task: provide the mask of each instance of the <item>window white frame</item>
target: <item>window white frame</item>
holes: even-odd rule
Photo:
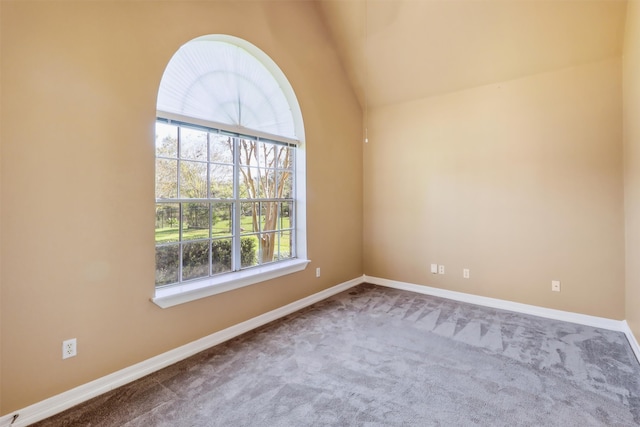
[[[300,108],[293,89],[281,70],[265,53],[250,43],[235,37],[224,35],[213,35],[194,39],[199,41],[204,40],[221,41],[235,45],[245,50],[264,65],[276,80],[289,105],[297,139],[271,134],[257,130],[249,129],[233,124],[212,122],[202,119],[183,116],[174,112],[158,111],[157,116],[170,120],[223,130],[228,132],[279,141],[295,145],[295,192],[294,197],[296,258],[262,265],[247,269],[163,287],[157,287],[152,301],[160,307],[165,308],[261,282],[304,270],[309,262],[307,258],[306,225],[306,165],[303,122]]]

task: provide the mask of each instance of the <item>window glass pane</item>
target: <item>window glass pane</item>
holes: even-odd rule
[[[162,243],[175,242],[179,241],[179,204],[175,203],[160,203],[156,205],[155,237],[156,243]]]
[[[278,198],[292,198],[293,179],[293,175],[291,171],[283,170],[278,170]]]
[[[255,143],[257,153],[258,161],[258,165],[261,167],[270,167],[270,163],[272,162],[274,157],[272,144],[260,142]]]
[[[185,203],[181,206],[183,207],[182,218],[182,241],[209,238],[209,203]]]
[[[293,148],[285,146],[277,146],[277,155],[276,153],[277,160],[275,163],[274,167],[291,170],[293,168],[294,160],[293,156],[294,152]]]
[[[207,198],[207,164],[198,162],[188,161],[180,161],[180,198]]]
[[[216,239],[212,241],[211,249],[212,253],[212,274],[217,274],[231,271],[232,267],[232,239]]]
[[[233,211],[231,203],[213,203],[211,213],[212,237],[232,236],[232,229]]]
[[[178,163],[177,160],[156,159],[156,199],[168,199],[177,197],[177,167]]]
[[[279,257],[278,259],[282,260],[283,259],[287,259],[292,257],[292,234],[290,231],[287,231],[279,233],[278,245]]]
[[[271,231],[276,230],[277,225],[278,203],[276,202],[262,202],[260,208],[260,231]]]
[[[232,165],[214,164],[210,164],[210,189],[211,193],[210,197],[213,198],[226,199],[233,198],[233,183],[234,175],[233,173],[234,169]]]
[[[276,169],[261,169],[260,171],[261,175],[260,180],[260,197],[265,198],[277,198],[278,196],[276,189]]]
[[[260,157],[260,166],[271,168],[282,168],[286,169],[291,167],[291,149],[288,147],[283,145],[271,143],[261,143]]]
[[[159,286],[178,282],[179,266],[179,245],[175,245],[157,246],[156,249],[155,260],[156,258],[155,282],[156,286]]]
[[[156,151],[156,156],[177,158],[177,148],[178,146],[177,141],[178,127],[176,126],[160,122],[156,122],[156,135],[155,139]]]
[[[278,228],[280,230],[288,229],[292,227],[291,220],[291,215],[293,211],[293,202],[283,202],[279,204]]]
[[[210,245],[209,241],[199,242],[184,243],[182,249],[183,254],[182,261],[182,280],[188,280],[196,278],[205,277],[209,276],[209,249]]]
[[[210,162],[233,164],[233,138],[229,136],[210,133]]]
[[[208,156],[207,145],[208,144],[206,131],[194,129],[186,127],[182,127],[180,130],[180,158],[185,159],[207,161]]]
[[[241,204],[241,210],[240,221],[241,234],[246,234],[260,231],[259,230],[258,215],[259,203],[255,202],[245,202]]]
[[[239,195],[240,198],[249,199],[257,198],[261,197],[260,192],[259,169],[251,167],[241,167],[240,170]]]
[[[277,242],[276,233],[261,233],[259,239],[259,250],[260,264],[263,264],[271,262],[274,260],[274,253],[277,254]]]
[[[258,166],[258,142],[253,140],[239,139],[239,165]]]
[[[241,268],[244,268],[254,266],[258,264],[258,238],[254,234],[254,236],[241,237]]]

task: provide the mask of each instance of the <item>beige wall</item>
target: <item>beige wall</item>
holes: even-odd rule
[[[640,45],[640,1],[635,0],[628,2],[625,44],[623,56],[624,117],[623,115],[624,129],[625,185],[626,250],[626,318],[636,337],[640,337],[640,191]]]
[[[364,271],[368,275],[615,319],[624,319],[624,270],[621,65],[618,58],[426,99],[374,109],[369,116],[369,141],[364,150]],[[429,263],[445,264],[446,275],[430,275]],[[562,293],[550,292],[552,279],[562,280]],[[462,279],[462,268],[470,268],[471,279]]]
[[[640,52],[640,8],[635,0],[629,5],[624,62],[613,59],[373,110],[369,115],[369,143],[362,150],[360,111],[320,16],[312,2],[0,2],[0,185],[0,262],[0,414],[5,414],[362,274],[617,319],[627,318],[635,332],[640,334],[640,267],[635,262],[640,252],[640,157]],[[298,96],[306,128],[309,267],[305,272],[164,310],[148,302],[153,293],[153,126],[156,91],[166,63],[181,44],[199,35],[223,32],[246,39],[265,51],[285,72]],[[62,362],[60,355],[61,341],[76,336],[79,356]],[[622,69],[624,73],[625,186],[623,182]],[[429,263],[445,264],[445,276],[428,274]],[[562,280],[562,293],[550,292],[551,279]],[[626,315],[625,310],[624,213],[626,217]],[[471,280],[462,279],[461,268],[471,268]],[[314,278],[315,267],[322,267],[322,278]]]
[[[307,2],[112,2],[2,2],[1,39],[2,112],[1,147],[2,217],[1,369],[2,414],[21,408],[321,290],[362,275],[362,171],[361,112],[314,4]],[[154,286],[154,174],[153,131],[157,89],[164,67],[180,45],[199,35],[221,33],[242,37],[262,49],[281,67],[297,94],[305,123],[307,145],[308,253],[312,263],[304,272],[164,310],[149,302]],[[61,361],[61,340],[77,337],[78,357]],[[322,278],[315,279],[314,268],[322,267]]]

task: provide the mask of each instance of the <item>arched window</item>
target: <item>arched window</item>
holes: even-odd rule
[[[170,60],[161,79],[157,102],[156,138],[156,219],[155,228],[156,250],[156,304],[165,307],[226,291],[304,269],[306,265],[306,245],[304,161],[304,132],[300,108],[292,88],[283,73],[267,55],[246,41],[226,35],[211,35],[194,39],[181,47]]]

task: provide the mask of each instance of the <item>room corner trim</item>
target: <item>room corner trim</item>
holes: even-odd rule
[[[448,299],[494,308],[563,321],[611,330],[627,333],[628,325],[625,330],[625,322],[617,320],[558,310],[493,298],[486,297],[427,286],[397,281],[364,275],[364,281],[367,283],[425,294]]]
[[[624,332],[629,343],[639,363],[640,363],[640,345],[637,340],[627,321],[626,320],[622,322],[623,324]]]
[[[0,417],[0,427],[17,427],[26,426],[47,418],[104,393],[131,382],[228,340],[337,294],[360,284],[364,282],[364,275],[311,295],[243,322],[151,358],[44,400],[24,408]],[[18,415],[13,424],[13,418]]]

